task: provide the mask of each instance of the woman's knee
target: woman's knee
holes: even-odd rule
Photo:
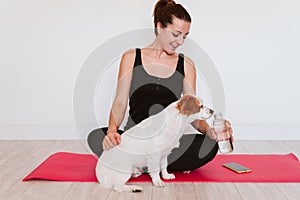
[[[105,136],[107,129],[108,128],[97,128],[99,129],[95,129],[89,133],[87,137],[88,143],[92,142],[101,138]]]
[[[184,147],[188,149],[180,152],[183,153],[175,159],[173,154],[168,160],[172,162],[168,168],[172,171],[180,171],[193,170],[202,166],[206,164],[212,160],[216,156],[218,149],[218,147],[217,142],[209,138],[208,136],[198,134],[193,136],[191,134],[187,137],[182,138],[182,142],[186,143],[188,147]]]
[[[93,153],[94,153],[99,156],[101,155],[103,151],[102,146],[102,142],[106,134],[107,129],[106,127],[104,128],[99,128],[92,131],[88,134],[87,141],[88,144]]]
[[[210,161],[211,160],[214,158],[218,151],[218,145],[216,141],[214,140],[213,140],[207,136],[206,136],[202,139],[201,140],[201,146],[198,152],[198,155],[199,159],[205,158],[205,159]]]

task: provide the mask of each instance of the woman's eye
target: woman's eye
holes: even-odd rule
[[[173,33],[174,38],[175,37],[178,37],[180,35]]]

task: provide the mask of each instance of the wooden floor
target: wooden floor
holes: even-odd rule
[[[63,151],[67,151],[81,153],[88,153],[85,144],[80,141],[47,141],[0,141],[0,199],[17,200],[15,199],[34,200],[42,200],[46,199],[53,200],[84,200],[89,199],[106,200],[135,200],[139,199],[144,200],[171,200],[175,199],[182,200],[191,200],[195,199],[199,200],[214,199],[212,200],[227,199],[233,200],[238,199],[270,200],[285,199],[300,199],[300,183],[167,183],[165,188],[154,188],[151,183],[136,183],[144,188],[143,193],[120,193],[102,188],[96,183],[61,182],[37,181],[21,182],[22,179],[48,156],[54,152]],[[249,154],[262,153],[286,153],[293,152],[300,159],[300,141],[235,141],[235,153],[245,153]]]

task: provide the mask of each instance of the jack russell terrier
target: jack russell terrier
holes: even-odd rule
[[[165,184],[160,177],[160,171],[163,179],[173,179],[175,178],[174,174],[169,174],[167,171],[167,157],[175,147],[179,147],[179,139],[185,134],[185,130],[194,120],[204,118],[209,118],[214,112],[200,104],[200,100],[193,95],[183,95],[179,100],[174,102],[159,113],[148,118],[126,131],[121,136],[121,143],[109,150],[103,152],[99,158],[96,167],[96,175],[98,180],[102,186],[118,191],[127,191],[138,192],[142,191],[142,188],[138,186],[126,184],[131,176],[137,177],[141,174],[142,168],[147,167],[154,186],[161,187],[165,186]]]

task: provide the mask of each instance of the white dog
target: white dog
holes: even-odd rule
[[[166,184],[161,179],[159,173],[161,172],[162,177],[165,179],[173,179],[175,178],[174,174],[169,174],[166,169],[167,167],[167,157],[171,152],[172,148],[179,147],[179,140],[185,132],[186,127],[192,123],[195,119],[199,119],[203,116],[207,115],[211,116],[213,111],[209,109],[209,113],[201,109],[200,100],[192,95],[183,95],[181,99],[171,104],[159,113],[148,118],[126,131],[121,136],[121,143],[117,146],[107,151],[103,152],[98,161],[96,168],[96,175],[99,182],[106,188],[110,188],[119,191],[127,191],[138,192],[142,191],[142,188],[138,186],[126,184],[132,175],[135,177],[141,174],[141,170],[143,167],[147,167],[154,186],[162,187]]]

